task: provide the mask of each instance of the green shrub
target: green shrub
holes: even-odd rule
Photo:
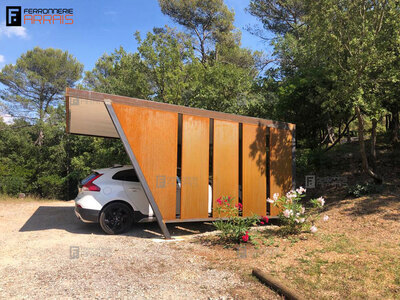
[[[304,148],[306,149],[298,149],[296,152],[296,168],[300,174],[305,174],[311,172],[315,172],[322,168],[323,169],[328,169],[332,167],[333,163],[331,159],[327,156],[325,151],[321,149],[313,149],[315,150]]]
[[[364,195],[373,194],[382,192],[383,188],[383,185],[378,185],[371,183],[364,183],[362,184],[356,184],[348,188],[348,195],[356,198],[360,197]]]
[[[240,203],[235,205],[234,202],[234,198],[224,196],[217,199],[217,205],[215,211],[219,218],[227,218],[227,220],[218,220],[212,223],[217,229],[221,231],[220,236],[223,240],[231,242],[248,242],[251,238],[249,231],[250,227],[255,226],[260,220],[260,216],[256,215],[249,217],[239,217],[241,209],[242,211],[242,206]],[[262,223],[268,222],[268,218],[264,217]]]
[[[57,175],[48,175],[44,176],[38,177],[37,184],[41,192],[41,196],[47,198],[55,198],[60,197],[58,196],[62,194],[65,184],[65,179]]]
[[[1,176],[0,179],[0,191],[2,194],[6,194],[10,195],[15,196],[22,192],[27,192],[27,179],[21,176],[13,176],[9,175],[11,176]]]
[[[314,224],[316,220],[320,217],[319,211],[325,205],[325,199],[322,197],[310,200],[311,208],[307,211],[301,202],[301,200],[305,195],[306,189],[300,187],[299,189],[290,191],[284,195],[280,196],[277,192],[273,195],[273,199],[268,199],[267,201],[280,209],[279,218],[283,226],[282,231],[287,234],[295,234],[299,233],[303,230],[308,230],[312,232],[316,232],[317,228]],[[326,221],[329,217],[325,215],[324,220]]]

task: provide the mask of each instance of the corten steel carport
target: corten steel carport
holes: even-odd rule
[[[171,238],[165,223],[171,222],[211,220],[218,216],[208,216],[208,186],[211,179],[213,194],[213,207],[220,196],[232,196],[238,201],[241,186],[241,202],[243,206],[243,216],[249,216],[253,214],[276,216],[280,211],[266,203],[266,198],[275,193],[281,194],[294,187],[295,163],[295,124],[236,115],[120,96],[67,88],[66,93],[67,133],[114,138],[120,138],[134,167],[165,238]],[[177,192],[176,181],[178,165],[181,171],[181,184],[180,212],[176,211]]]

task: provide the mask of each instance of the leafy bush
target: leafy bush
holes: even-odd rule
[[[19,176],[1,176],[0,179],[0,193],[14,196],[18,195],[18,193],[22,192],[26,192],[27,181],[26,178]]]
[[[261,225],[268,222],[268,218],[264,216],[262,222],[257,214],[250,217],[241,217],[239,216],[243,206],[239,203],[235,205],[234,202],[234,198],[224,196],[217,199],[217,205],[215,211],[219,218],[227,218],[227,220],[218,220],[212,223],[217,229],[221,231],[220,236],[223,240],[234,242],[248,242],[251,238],[249,231],[250,227],[254,226],[260,221]]]
[[[15,196],[22,192],[23,193],[30,193],[29,179],[31,178],[32,173],[24,168],[17,166],[14,162],[15,160],[10,159],[2,157],[0,159],[0,193]]]
[[[279,219],[283,225],[282,230],[284,233],[293,234],[297,234],[304,230],[308,230],[312,232],[316,232],[317,228],[314,224],[315,222],[320,216],[319,212],[324,205],[325,201],[323,197],[318,197],[320,198],[310,200],[311,207],[307,212],[301,201],[305,196],[306,189],[301,187],[297,189],[289,191],[286,195],[280,197],[278,193],[273,194],[273,199],[268,199],[267,201],[280,209]],[[324,220],[326,221],[329,217],[325,215]]]
[[[382,185],[378,185],[371,183],[365,183],[363,184],[356,184],[348,188],[348,195],[352,196],[356,198],[360,197],[363,195],[378,193],[382,192],[383,188],[383,186]]]
[[[331,168],[333,163],[331,159],[326,155],[326,152],[321,149],[314,149],[314,150],[306,148],[307,149],[299,149],[296,153],[296,167],[299,173],[304,174],[311,172],[315,172],[321,169],[327,169]]]
[[[46,123],[33,125],[21,119],[14,119],[14,124],[9,125],[2,123],[0,117],[0,193],[14,196],[23,193],[38,197],[64,199],[68,200],[76,197],[78,183],[90,173],[92,169],[109,167],[116,163],[127,164],[129,161],[120,140],[98,138],[73,135],[68,135],[65,131],[65,113],[64,106],[59,106],[48,118]],[[43,145],[39,146],[35,143],[41,128],[44,133]]]
[[[64,178],[61,177],[56,175],[48,175],[46,176],[38,177],[37,184],[40,189],[42,193],[42,197],[52,198],[56,198],[60,195],[61,195],[65,186],[65,182]]]

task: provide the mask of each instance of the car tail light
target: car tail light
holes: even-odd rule
[[[98,174],[92,179],[86,183],[82,186],[82,191],[94,191],[99,192],[101,191],[100,187],[93,183],[93,181],[97,179],[104,174]]]

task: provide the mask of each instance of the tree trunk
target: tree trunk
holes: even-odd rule
[[[347,143],[350,143],[351,141],[350,131],[350,127],[348,127],[347,130]]]
[[[399,113],[398,109],[394,109],[391,111],[392,115],[391,119],[392,121],[392,127],[391,125],[392,133],[392,143],[394,147],[396,147],[400,144],[399,131],[400,128]]]
[[[376,156],[376,130],[378,121],[374,118],[372,120],[371,139],[371,163],[372,169],[375,173],[377,169]]]
[[[329,144],[331,144],[335,143],[334,136],[333,128],[328,124],[326,126],[327,131],[325,136],[325,130],[323,130],[323,135],[324,137],[321,143],[320,144],[322,145],[326,143],[328,148]]]
[[[383,178],[370,169],[368,163],[365,147],[364,134],[364,128],[363,117],[360,110],[359,106],[356,106],[355,109],[358,119],[358,132],[359,138],[360,152],[362,160],[362,165],[363,169],[368,175],[374,179],[375,183],[380,184],[382,184],[383,180]]]
[[[341,134],[341,125],[340,123],[339,130],[339,134],[338,138],[334,141],[334,143],[328,146],[325,150],[326,151],[327,151],[334,147],[339,141],[340,144],[341,135],[344,135],[347,131],[348,137],[349,140],[349,127],[351,123],[355,120],[356,116],[355,114],[348,122],[345,122],[345,127]]]
[[[34,145],[36,145],[40,147],[43,145],[44,137],[44,133],[42,128],[40,128],[37,140],[35,141]]]
[[[391,124],[390,114],[388,114],[385,116],[386,124],[385,122],[385,126],[387,133],[390,129],[390,122]]]
[[[205,46],[205,42],[204,40],[200,40],[200,46],[201,58],[201,62],[205,67],[206,61],[206,55]]]
[[[333,134],[334,136],[332,125],[331,127],[328,123],[327,126],[327,134],[329,138],[329,140],[328,145],[330,141],[330,143],[334,143],[334,141]]]

